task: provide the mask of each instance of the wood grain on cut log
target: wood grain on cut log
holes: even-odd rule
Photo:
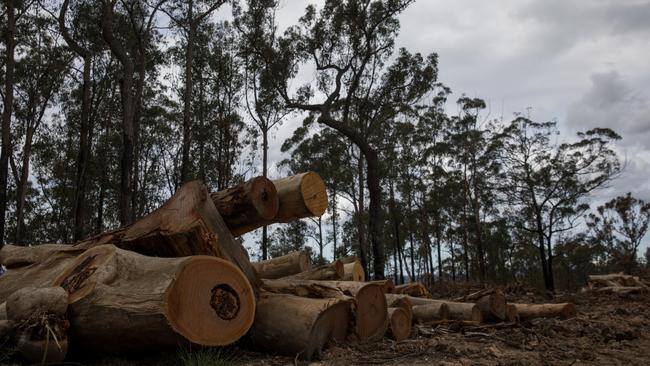
[[[501,291],[495,291],[491,293],[483,296],[479,298],[476,302],[477,307],[479,308],[482,314],[482,319],[485,321],[500,321],[507,320],[507,303],[505,297]]]
[[[388,307],[396,307],[404,309],[408,314],[410,319],[412,319],[412,305],[407,295],[385,294],[386,301]]]
[[[365,273],[363,267],[359,261],[354,256],[354,261],[344,264],[344,275],[343,280],[350,281],[358,281],[362,282],[365,281]]]
[[[519,322],[520,318],[516,306],[512,304],[507,304],[507,321],[512,322]]]
[[[277,216],[279,205],[279,201],[275,185],[268,179],[262,176],[259,176],[222,191],[210,193],[210,197],[230,230],[235,236],[239,235],[240,228],[245,227],[255,222],[262,222],[271,220]]]
[[[274,293],[291,294],[296,296],[312,298],[331,298],[348,299],[352,297],[344,294],[340,289],[315,281],[305,281],[286,278],[282,278],[280,279],[265,279],[261,280],[260,288],[268,292]]]
[[[249,333],[253,346],[259,349],[309,360],[315,356],[319,356],[324,347],[330,342],[343,342],[348,332],[348,325],[350,321],[350,314],[351,301],[338,299],[321,299],[307,298],[284,294],[261,292],[258,300],[254,323]]]
[[[426,304],[422,305],[418,305],[412,306],[412,321],[418,323],[428,323],[433,321],[448,320],[450,317],[450,312],[448,304],[444,302],[433,302]],[[475,320],[473,319],[466,319],[469,320]]]
[[[394,283],[391,279],[385,279],[383,280],[379,280],[371,281],[367,282],[370,283],[377,284],[381,286],[385,294],[390,294],[395,292],[396,287]]]
[[[558,317],[563,319],[567,319],[576,316],[576,308],[574,304],[570,303],[560,303],[556,304],[511,304],[516,307],[520,320],[528,320],[538,318],[551,318]]]
[[[394,292],[398,294],[403,294],[415,297],[427,298],[431,298],[431,294],[429,292],[423,284],[419,282],[413,282],[405,284],[396,286]]]
[[[449,320],[468,321],[480,323],[483,321],[480,309],[474,303],[464,303],[442,300],[436,300],[409,296],[409,299],[414,307],[420,305],[443,303],[447,304],[449,311]]]
[[[54,276],[59,273],[84,250],[70,245],[48,245],[29,247],[22,247],[10,245],[5,245],[0,252],[2,259],[2,264],[9,263],[13,266],[0,276],[0,303],[5,302],[10,295],[23,288],[30,287],[38,287],[49,286]]]
[[[278,223],[285,223],[295,221],[301,218],[308,217],[321,216],[327,208],[328,204],[327,190],[325,184],[319,175],[314,172],[308,172],[272,181],[276,189],[279,202],[278,214],[272,220],[263,220],[240,226],[232,232],[235,236],[239,236],[263,226]]]
[[[194,255],[210,255],[225,259],[237,265],[255,287],[256,282],[255,273],[250,263],[247,252],[240,243],[236,241],[218,212],[205,186],[200,181],[192,181],[185,184],[168,200],[159,208],[129,226],[110,232],[104,233],[75,244],[75,248],[86,249],[105,244],[113,244],[120,248],[151,256],[164,257],[180,257]]]
[[[408,338],[411,332],[411,320],[407,313],[404,309],[396,307],[388,308],[388,314],[389,324],[388,333],[390,337],[398,342]]]
[[[234,342],[246,333],[252,324],[255,311],[255,301],[252,287],[242,272],[231,262],[208,256],[197,256],[174,258],[149,257],[108,245],[91,248],[78,257],[54,280],[54,284],[63,287],[69,294],[70,340],[76,352],[118,352],[173,347],[190,342],[201,345],[212,346],[226,345]]]
[[[311,280],[342,280],[344,272],[343,263],[338,260],[334,261],[334,262],[327,264],[302,272],[286,277],[289,278]]]
[[[275,279],[289,276],[309,270],[310,266],[310,260],[308,254],[303,251],[295,251],[285,255],[258,262],[253,262],[252,265],[257,274],[257,277],[261,279]]]

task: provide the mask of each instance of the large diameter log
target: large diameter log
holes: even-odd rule
[[[324,265],[302,272],[286,277],[289,278],[298,279],[313,280],[342,280],[344,273],[343,263],[338,260],[334,261],[334,262]]]
[[[538,318],[551,318],[558,317],[563,319],[567,319],[576,316],[576,308],[574,304],[570,303],[560,303],[558,304],[513,304],[516,308],[518,315],[521,320],[528,320]]]
[[[208,256],[197,256],[174,258],[163,258],[149,257],[117,248],[111,244],[90,248],[80,256],[54,280],[52,284],[62,286],[69,294],[70,339],[77,352],[111,352],[115,353],[177,346],[188,342],[208,346],[219,346],[233,343],[246,333],[252,324],[255,311],[255,301],[252,287],[242,272],[231,262]]]
[[[423,284],[419,282],[413,282],[405,284],[396,286],[393,293],[408,295],[415,297],[427,298],[431,298],[431,294],[429,292]]]
[[[162,257],[180,257],[194,255],[207,255],[219,257],[236,264],[255,287],[256,283],[255,273],[246,251],[240,243],[236,241],[217,210],[205,186],[200,181],[193,181],[185,184],[169,199],[162,206],[129,226],[110,232],[104,233],[75,244],[75,248],[86,249],[105,244],[113,244],[120,248],[151,256]]]
[[[210,196],[212,200],[231,232],[237,233],[239,229],[248,225],[253,222],[259,222],[271,220],[278,215],[279,202],[276,187],[270,180],[262,176],[259,176],[222,191],[211,193]]]
[[[407,313],[404,309],[395,307],[396,308],[388,308],[388,312],[389,324],[388,333],[391,338],[399,342],[400,341],[406,339],[410,336],[411,328],[411,320]]]
[[[507,302],[505,297],[501,291],[496,291],[492,293],[481,297],[476,301],[476,305],[480,310],[484,321],[500,321],[507,320],[508,316]]]
[[[370,283],[377,284],[381,286],[385,294],[389,294],[394,293],[396,287],[394,283],[391,279],[385,279],[383,280],[379,280],[371,281],[367,282]]]
[[[350,301],[338,299],[321,299],[307,298],[284,294],[261,292],[258,300],[254,323],[249,333],[254,347],[264,350],[308,360],[320,355],[324,347],[331,341],[341,342],[345,340],[350,320]]]
[[[362,282],[365,281],[365,273],[363,267],[359,261],[355,259],[353,262],[344,264],[344,275],[342,279],[348,281],[358,281]]]
[[[463,303],[450,301],[429,299],[409,296],[409,299],[414,307],[420,305],[446,303],[449,309],[449,320],[468,321],[480,323],[483,321],[481,311],[476,304],[470,303]]]
[[[0,252],[3,258],[3,263],[9,263],[13,264],[12,268],[7,270],[4,274],[0,275],[0,303],[4,303],[11,294],[21,289],[31,287],[39,287],[50,286],[52,279],[80,254],[84,252],[84,249],[80,249],[70,245],[49,245],[29,247],[20,247],[9,245],[5,245]]]
[[[262,261],[252,263],[252,265],[257,274],[257,277],[261,279],[275,279],[289,276],[309,270],[310,266],[310,260],[308,254],[303,251],[295,251],[286,255],[277,257]]]
[[[242,225],[232,232],[235,237],[244,234],[263,226],[275,223],[285,223],[295,221],[301,218],[308,217],[321,216],[326,210],[328,203],[327,192],[325,184],[319,175],[314,172],[308,172],[272,181],[276,189],[279,202],[279,206],[277,216],[270,220],[263,220],[256,222],[251,222],[247,225]]]
[[[419,323],[426,323],[434,321],[447,320],[450,318],[450,314],[449,305],[443,302],[437,303],[431,303],[424,305],[420,305],[412,306],[412,321]],[[469,320],[476,320],[474,319],[466,319]]]
[[[288,278],[283,278],[279,279],[265,279],[261,280],[260,289],[273,293],[290,294],[301,297],[314,298],[333,298],[348,299],[352,297],[344,294],[340,289],[314,281],[306,282]]]

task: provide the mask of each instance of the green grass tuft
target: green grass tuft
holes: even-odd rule
[[[235,358],[230,350],[222,348],[203,348],[193,351],[185,349],[178,352],[179,365],[186,366],[231,366],[235,364]]]

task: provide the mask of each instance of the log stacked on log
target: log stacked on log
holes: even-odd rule
[[[617,274],[597,275],[592,275],[588,276],[588,283],[586,291],[590,292],[603,293],[628,294],[646,292],[650,290],[650,288],[636,276],[626,275],[622,273],[615,273]]]
[[[340,260],[344,265],[344,276],[342,279],[346,281],[361,281],[361,282],[365,281],[365,272],[361,263],[356,256],[341,258]]]
[[[431,294],[429,292],[423,284],[419,282],[412,282],[405,284],[396,286],[394,290],[395,293],[400,294],[410,295],[410,296],[426,298],[431,298]]]

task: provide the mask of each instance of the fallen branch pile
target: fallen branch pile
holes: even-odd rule
[[[649,291],[650,288],[636,276],[626,275],[622,273],[613,273],[615,274],[597,275],[592,275],[588,276],[588,284],[585,291],[590,292],[601,293],[628,294],[645,292]]]
[[[356,257],[346,257],[313,269],[305,252],[296,252],[252,264],[245,249],[235,237],[265,225],[322,215],[327,207],[327,195],[324,183],[316,173],[310,172],[273,181],[260,176],[224,191],[211,193],[199,182],[186,183],[161,207],[129,226],[103,233],[72,245],[44,245],[32,247],[5,246],[0,252],[0,261],[8,270],[0,279],[0,337],[10,336],[19,352],[30,362],[58,362],[70,355],[116,353],[189,345],[218,346],[231,344],[245,336],[254,348],[307,359],[316,358],[329,343],[367,343],[389,336],[399,342],[412,334],[413,325],[446,322],[477,324],[486,321],[515,321],[548,316],[570,317],[576,313],[573,304],[508,304],[500,290],[485,290],[452,300],[434,300],[426,287],[418,282],[397,286],[390,280],[367,281],[362,265]]]

